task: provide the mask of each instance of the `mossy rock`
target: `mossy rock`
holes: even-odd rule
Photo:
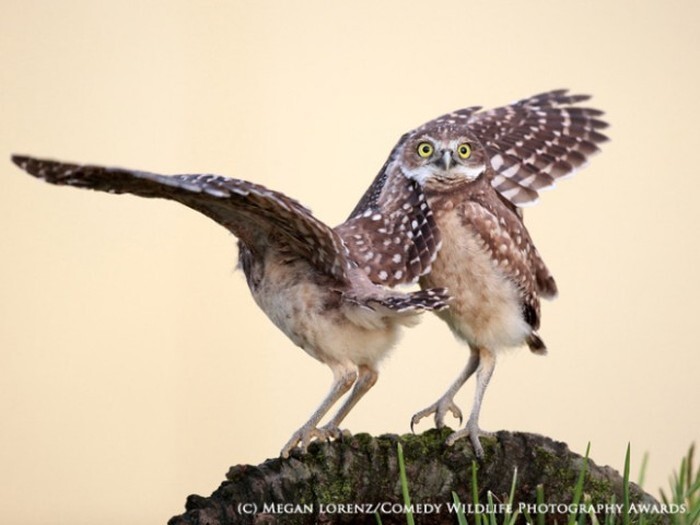
[[[506,502],[510,491],[514,472],[517,468],[517,480],[512,510],[523,509],[535,514],[537,485],[543,485],[546,505],[545,523],[566,523],[569,515],[561,512],[568,508],[574,496],[574,487],[585,462],[583,457],[570,451],[565,444],[536,434],[500,432],[493,438],[481,438],[486,457],[478,463],[468,439],[462,439],[449,448],[444,443],[451,429],[429,430],[421,435],[346,436],[334,442],[313,443],[306,454],[296,451],[287,459],[277,458],[268,460],[258,466],[242,465],[231,467],[223,484],[209,497],[189,496],[185,513],[170,520],[169,525],[280,524],[315,524],[320,523],[377,524],[376,511],[385,525],[406,523],[399,472],[397,445],[401,443],[415,521],[419,524],[457,524],[457,517],[453,505],[453,491],[465,507],[467,518],[473,524],[473,507],[472,468],[476,466],[478,502],[485,506],[490,491],[494,502]],[[616,503],[623,502],[623,478],[611,467],[600,467],[588,459],[583,491],[592,505],[604,509],[614,495]],[[658,505],[657,501],[634,484],[630,484],[631,501],[637,504]],[[668,523],[668,516],[660,513],[646,516],[646,524]],[[637,521],[639,515],[633,515],[632,524]]]

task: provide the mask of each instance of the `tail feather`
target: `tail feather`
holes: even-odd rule
[[[529,348],[532,352],[538,355],[547,355],[547,350],[546,346],[544,342],[537,333],[536,331],[531,332],[526,341]]]

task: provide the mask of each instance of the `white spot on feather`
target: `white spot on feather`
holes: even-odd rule
[[[504,163],[504,159],[503,159],[502,155],[498,154],[491,158],[491,163],[494,170],[500,170]]]

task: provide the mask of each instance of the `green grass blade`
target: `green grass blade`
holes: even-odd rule
[[[611,512],[606,514],[605,523],[605,525],[615,525],[616,523],[616,514],[613,512]],[[610,503],[611,508],[614,508],[616,503],[616,495],[612,494],[609,501]]]
[[[645,482],[649,456],[649,452],[645,452],[643,456],[642,461],[639,472],[637,484],[640,488],[643,488]]]
[[[512,516],[509,521],[506,522],[506,525],[514,525],[517,523],[517,519],[520,515],[521,511],[520,510],[516,510],[512,515]],[[529,520],[528,523],[532,523]]]
[[[456,514],[458,522],[458,525],[468,525],[468,523],[464,512],[461,508],[462,503],[459,497],[455,491],[452,491],[453,501],[458,509]]]
[[[489,525],[497,525],[493,495],[491,491],[487,491],[487,502],[489,511],[487,515],[489,521]]]
[[[506,525],[515,525],[515,521],[520,513],[521,512],[516,510],[512,516],[510,512],[513,507],[513,504],[515,500],[515,486],[518,481],[518,467],[513,468],[513,480],[510,485],[510,494],[508,494],[507,509],[506,513],[503,519],[503,523]]]
[[[628,443],[625,459],[623,482],[623,516],[622,514],[623,525],[630,525],[630,484],[629,480],[631,447],[629,441]]]
[[[545,525],[545,514],[539,511],[539,507],[544,504],[545,500],[544,495],[544,488],[542,484],[538,484],[536,487],[536,492],[537,514],[536,513],[537,521],[537,525]]]
[[[472,497],[474,509],[476,509],[479,502],[478,493],[477,473],[478,467],[475,461],[472,461]],[[482,525],[482,518],[481,513],[475,511],[474,517],[475,525]]]
[[[512,509],[514,498],[515,489],[517,481],[517,466],[514,470],[513,477],[510,490],[508,499],[506,503],[507,505],[507,510],[504,516],[504,525],[512,525],[515,521],[511,515],[510,509]]]
[[[377,524],[378,525],[383,525],[382,522],[380,515],[378,512],[375,512],[375,517]]]
[[[688,491],[690,494],[693,479],[695,478],[696,481],[700,481],[700,472],[699,470],[694,477],[693,473],[694,465],[694,452],[695,444],[691,444],[688,454]]]
[[[600,523],[598,519],[592,506],[592,500],[590,496],[591,495],[585,495],[584,498],[584,504],[588,506],[589,506],[590,509],[588,514],[590,519],[590,524],[593,525],[600,525]],[[585,514],[581,514],[584,515],[585,517]]]
[[[694,456],[695,444],[692,444],[687,454],[685,463],[686,471],[686,480],[684,493],[681,499],[674,502],[680,505],[684,505],[686,510],[686,523],[690,525],[697,525],[700,521],[700,471],[695,471]]]
[[[686,479],[688,468],[687,456],[682,460],[679,475],[675,477],[674,501],[678,503],[685,499],[684,495],[685,493]]]
[[[700,505],[698,505],[694,510],[694,511],[689,512],[688,517],[688,523],[693,524],[695,524],[700,523]]]
[[[400,480],[404,503],[407,509],[406,518],[408,525],[415,525],[414,517],[410,510],[411,502],[409,493],[404,461],[403,450],[401,443],[397,443],[398,455],[398,460],[400,472]]]
[[[574,496],[572,502],[573,508],[576,508],[581,500],[585,476],[587,472],[588,460],[590,449],[590,443],[589,441],[586,451],[582,468],[579,475],[574,491]],[[577,521],[577,511],[572,511],[569,515],[568,525],[575,525]]]

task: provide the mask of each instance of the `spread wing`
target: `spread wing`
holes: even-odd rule
[[[417,282],[418,278],[429,271],[440,247],[440,234],[421,188],[417,183],[404,177],[393,163],[398,150],[407,136],[405,135],[393,150],[385,164],[347,220],[334,229],[342,237],[352,257],[374,283],[391,286]]]
[[[178,175],[168,176],[117,168],[71,164],[22,156],[12,156],[13,162],[32,175],[53,184],[78,187],[118,194],[127,193],[149,198],[162,198],[176,201],[202,213],[225,227],[235,235],[254,253],[261,256],[269,246],[281,248],[307,260],[319,271],[347,283],[347,271],[353,264],[341,238],[330,228],[315,218],[307,208],[285,195],[247,181],[212,175]]]
[[[569,95],[566,90],[555,90],[530,97],[509,105],[472,114],[468,122],[468,127],[476,136],[487,151],[496,174],[492,180],[493,187],[504,197],[516,206],[524,206],[536,202],[540,190],[552,187],[556,180],[571,175],[599,150],[598,144],[607,141],[607,137],[598,131],[607,127],[607,123],[598,118],[604,113],[600,110],[574,105],[589,99],[589,95]]]

